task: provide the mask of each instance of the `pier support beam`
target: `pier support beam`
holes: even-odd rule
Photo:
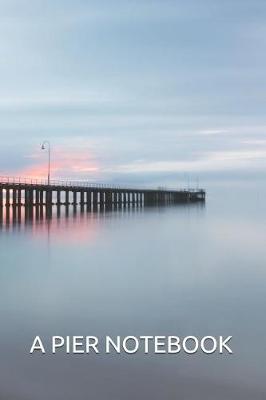
[[[105,194],[105,202],[106,208],[110,209],[111,207],[112,209],[112,192],[110,191],[106,191]]]
[[[65,193],[65,204],[68,208],[69,204],[69,190],[66,190]]]
[[[34,201],[34,190],[32,189],[31,188],[29,192],[30,206],[33,207]]]
[[[105,193],[102,191],[100,191],[100,207],[103,208],[105,203]]]
[[[113,192],[112,197],[113,195],[113,203],[115,207],[117,204],[117,192]]]
[[[51,189],[50,188],[46,190],[46,206],[51,208],[52,206],[52,196],[53,198],[52,193],[53,193]]]
[[[122,198],[123,200],[122,196],[122,192],[119,192],[118,195],[118,206],[121,207],[122,205]]]
[[[77,206],[77,193],[74,189],[73,194],[73,205],[76,206]]]
[[[41,190],[39,192],[39,201],[41,206],[45,205],[44,204],[44,192],[45,191]]]
[[[84,192],[85,191],[81,190],[80,195],[80,204],[83,209],[84,207]]]
[[[10,204],[10,191],[7,187],[6,192],[6,206],[9,206]]]
[[[92,192],[93,194],[93,209],[97,209],[98,205],[98,191],[94,191]]]
[[[39,206],[40,204],[40,192],[37,188],[35,191],[35,202],[36,206]]]
[[[130,192],[127,192],[127,202],[128,206],[130,206],[131,200],[131,196]]]
[[[87,211],[90,211],[91,209],[91,191],[87,191]]]
[[[59,190],[57,190],[57,206],[61,205],[61,191]]]
[[[20,207],[22,203],[21,194],[21,189],[18,189],[17,195],[18,194],[17,199],[17,203]]]
[[[17,190],[15,189],[13,189],[12,198],[12,205],[15,206],[17,205]]]
[[[123,207],[125,207],[127,203],[126,196],[126,192],[122,192],[122,203]]]

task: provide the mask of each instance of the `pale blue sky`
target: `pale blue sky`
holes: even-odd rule
[[[1,137],[0,158],[0,174],[25,175],[42,174],[46,164],[45,154],[40,151],[40,143],[45,139],[52,142],[54,166],[53,177],[72,177],[92,180],[176,184],[189,174],[193,182],[199,176],[202,181],[248,178],[264,179],[266,163],[266,100],[266,2],[262,0],[190,0],[186,1],[152,0],[127,1],[27,0],[0,1],[0,133]]]

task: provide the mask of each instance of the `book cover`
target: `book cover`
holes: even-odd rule
[[[266,398],[265,367],[266,348],[264,344],[266,279],[265,215],[266,143],[265,130],[266,2],[259,0],[0,0],[0,363],[0,400],[262,400]]]

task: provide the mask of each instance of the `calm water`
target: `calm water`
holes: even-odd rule
[[[69,215],[66,219],[63,208],[60,217],[55,215],[51,220],[30,221],[13,224],[12,214],[8,221],[2,221],[0,236],[0,319],[0,398],[16,400],[81,399],[112,400],[127,399],[247,400],[266,399],[265,364],[266,351],[265,338],[266,248],[265,243],[266,213],[265,198],[258,189],[247,194],[242,188],[225,190],[210,190],[206,205],[177,206],[168,208],[128,210],[103,213]],[[234,355],[142,355],[66,355],[62,353],[53,356],[36,354],[29,356],[29,349],[36,334],[46,339],[53,335],[168,335],[232,335]]]

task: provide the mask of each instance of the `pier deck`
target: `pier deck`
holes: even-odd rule
[[[158,189],[146,188],[128,187],[73,181],[50,181],[50,183],[44,180],[40,180],[19,178],[0,177],[0,206],[23,206],[27,207],[42,206],[46,206],[50,207],[54,205],[61,206],[75,206],[87,207],[88,210],[98,207],[107,208],[116,205],[120,206],[127,205],[163,205],[188,202],[205,201],[206,194],[204,189],[178,189],[156,188]]]

